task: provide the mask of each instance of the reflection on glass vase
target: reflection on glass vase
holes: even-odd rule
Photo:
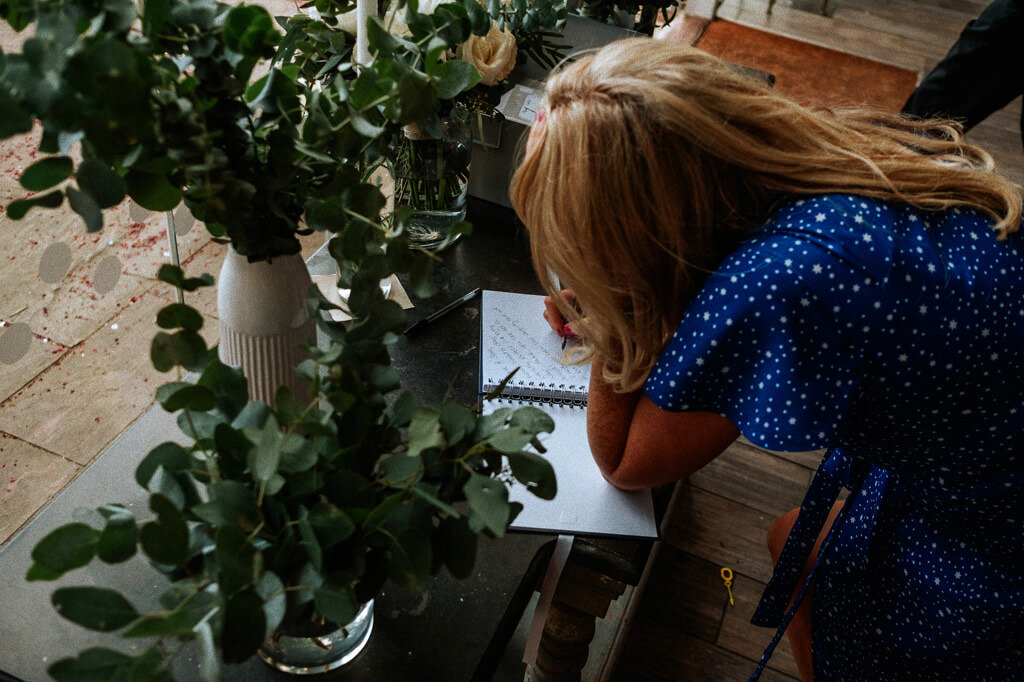
[[[328,672],[344,665],[354,659],[368,643],[373,627],[373,600],[362,605],[355,618],[344,626],[327,623],[309,628],[275,632],[258,650],[259,657],[267,664],[281,671],[295,675],[310,675]]]
[[[406,227],[406,234],[413,243],[428,248],[435,248],[445,243],[453,226],[465,219],[472,139],[465,110],[455,110],[442,121],[440,139],[424,134],[416,124],[406,126],[403,137],[393,151],[395,187],[395,207],[408,206],[413,210]]]

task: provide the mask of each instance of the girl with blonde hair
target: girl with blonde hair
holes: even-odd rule
[[[529,231],[535,267],[550,294],[545,315],[556,330],[577,333],[593,366],[588,413],[590,447],[606,479],[623,488],[651,487],[683,478],[719,455],[740,434],[768,450],[828,449],[801,507],[775,522],[767,542],[777,566],[752,622],[779,628],[752,680],[787,627],[804,680],[1024,680],[1024,255],[1016,232],[1021,218],[1021,189],[998,175],[988,154],[966,143],[954,122],[910,120],[880,112],[811,110],[776,95],[767,85],[696,49],[633,38],[583,57],[552,75],[511,189],[513,204]],[[843,486],[851,491],[845,503],[835,501]]]

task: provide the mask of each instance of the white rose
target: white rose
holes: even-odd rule
[[[481,83],[488,86],[493,86],[507,77],[515,65],[517,54],[517,48],[515,38],[511,32],[500,30],[495,23],[484,37],[473,35],[458,48],[457,53],[458,58],[473,65],[481,74]]]

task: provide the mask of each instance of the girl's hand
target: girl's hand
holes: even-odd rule
[[[555,298],[547,295],[544,300],[545,306],[545,311],[543,315],[545,319],[553,330],[561,337],[577,338],[577,335],[573,329],[571,324],[568,324],[559,309]],[[561,294],[570,305],[578,310],[578,306],[572,290],[561,290]]]

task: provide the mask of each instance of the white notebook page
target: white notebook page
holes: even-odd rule
[[[544,296],[484,290],[482,294],[481,313],[482,322],[481,345],[481,387],[496,385],[514,369],[520,368],[514,378],[515,382],[553,383],[557,385],[578,386],[584,391],[589,382],[589,365],[567,365],[562,362],[561,338],[551,329],[543,317],[544,307]]]
[[[511,525],[513,529],[588,535],[617,535],[635,537],[657,537],[657,529],[650,490],[624,491],[616,488],[605,481],[593,459],[587,444],[586,413],[584,408],[528,403],[549,413],[555,421],[554,433],[540,435],[541,442],[548,451],[543,455],[554,467],[558,490],[554,500],[543,500],[530,493],[523,484],[514,483],[510,490],[510,500],[522,503],[524,508]],[[505,406],[516,407],[523,403],[503,404],[490,403],[490,409]]]
[[[559,491],[553,500],[541,500],[517,482],[510,490],[510,499],[523,504],[524,508],[512,525],[514,529],[561,533],[642,537],[657,537],[657,528],[650,491],[622,491],[605,481],[594,461],[588,445],[585,407],[533,402],[501,400],[484,404],[488,413],[500,407],[517,407],[527,404],[547,411],[555,421],[555,432],[538,436],[547,451],[544,455],[553,466]],[[586,386],[589,381],[589,365],[566,365],[562,363],[561,339],[552,331],[543,317],[543,296],[484,291],[482,302],[481,365],[481,387],[498,382],[519,365],[522,369],[515,375],[515,381]]]

